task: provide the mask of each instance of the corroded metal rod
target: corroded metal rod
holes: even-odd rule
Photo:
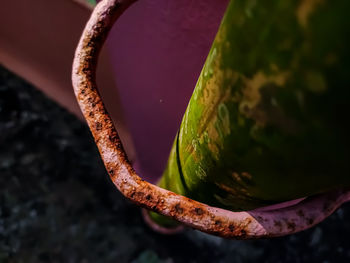
[[[227,238],[246,239],[281,236],[294,233],[308,228],[320,222],[332,213],[344,202],[350,200],[350,193],[343,190],[336,191],[326,194],[308,198],[293,206],[267,211],[234,212],[209,206],[153,185],[143,180],[136,174],[128,160],[117,132],[97,90],[95,78],[98,55],[107,36],[113,24],[120,16],[135,0],[103,0],[95,8],[85,28],[77,48],[73,65],[72,80],[76,97],[92,133],[106,168],[113,182],[123,195],[138,205],[173,218],[187,226],[212,234]]]

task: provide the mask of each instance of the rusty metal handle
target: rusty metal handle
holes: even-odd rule
[[[187,226],[212,234],[227,238],[246,239],[281,236],[294,233],[308,228],[320,222],[334,211],[344,202],[350,200],[350,191],[340,190],[306,199],[295,205],[290,207],[266,211],[233,212],[218,208],[212,207],[158,187],[143,180],[136,174],[128,160],[117,132],[97,90],[95,78],[98,55],[113,24],[120,16],[135,0],[103,0],[95,8],[86,26],[76,50],[73,66],[72,79],[76,97],[97,145],[105,166],[114,184],[123,195],[138,205],[175,219]]]

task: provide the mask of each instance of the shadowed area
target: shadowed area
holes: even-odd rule
[[[174,236],[162,236],[151,231],[143,222],[139,208],[126,201],[115,188],[105,171],[89,131],[84,124],[31,86],[3,68],[0,68],[0,262],[169,262],[350,262],[350,247],[348,237],[350,233],[350,204],[345,205],[323,223],[312,229],[292,236],[267,240],[245,241],[224,240],[189,230],[182,234]]]

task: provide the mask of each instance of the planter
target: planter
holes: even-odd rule
[[[75,48],[85,22],[91,14],[91,6],[82,5],[86,0],[56,0],[52,1],[40,0],[35,1],[19,0],[18,2],[10,1],[2,1],[0,12],[0,63],[33,84],[51,98],[82,119],[83,117],[72,92],[70,71]],[[101,55],[97,81],[104,88],[101,93],[112,117],[118,126],[130,158],[134,159],[134,150],[127,127],[124,120],[119,101],[119,97],[109,57],[108,51],[104,49]]]
[[[309,119],[297,118],[302,124],[306,124],[306,138],[298,133],[298,127],[285,132],[284,120],[289,120],[289,118],[278,118],[273,113],[289,110],[287,116],[292,119],[301,113],[294,115],[293,107],[289,108],[290,106],[288,93],[290,89],[279,89],[283,85],[296,78],[289,78],[289,74],[294,77],[294,72],[298,77],[298,59],[306,63],[301,65],[312,65],[300,76],[305,76],[306,83],[301,82],[300,86],[302,94],[305,90],[308,99],[310,94],[312,103],[307,106],[307,113],[319,113],[312,108],[317,107],[323,102],[314,103],[313,98],[317,95],[321,96],[329,90],[323,86],[321,73],[313,71],[321,64],[312,64],[313,58],[317,62],[318,56],[311,55],[310,61],[302,46],[295,68],[294,60],[286,56],[291,64],[291,72],[284,73],[285,66],[290,64],[279,60],[279,50],[267,48],[266,52],[259,51],[251,55],[243,52],[242,60],[238,59],[240,54],[234,54],[235,49],[230,49],[230,44],[238,45],[239,41],[230,43],[221,42],[227,32],[230,39],[238,30],[231,33],[230,28],[224,28],[232,16],[226,16],[203,71],[202,80],[198,82],[196,90],[190,103],[189,110],[185,116],[185,123],[191,115],[189,122],[195,128],[193,132],[190,128],[190,137],[181,136],[181,132],[186,131],[185,124],[180,130],[180,137],[176,141],[177,148],[173,148],[169,166],[174,168],[175,173],[165,174],[165,180],[174,180],[188,186],[192,178],[201,186],[201,180],[196,180],[196,176],[203,175],[198,172],[198,168],[205,168],[203,178],[209,178],[207,186],[199,189],[194,182],[192,191],[183,190],[185,195],[197,195],[196,200],[205,199],[209,192],[209,198],[216,194],[217,189],[212,190],[210,184],[216,183],[212,181],[212,173],[223,172],[217,182],[234,190],[236,185],[230,185],[225,174],[227,166],[231,169],[231,157],[238,154],[226,148],[226,145],[235,145],[231,135],[232,128],[231,123],[239,123],[239,117],[243,118],[243,125],[238,126],[239,135],[247,141],[243,146],[237,140],[240,151],[251,151],[247,147],[265,146],[262,151],[267,154],[262,157],[261,150],[254,148],[251,154],[246,154],[240,159],[234,159],[237,165],[237,176],[232,176],[234,171],[228,170],[232,178],[238,182],[244,181],[244,185],[250,192],[242,192],[237,196],[232,196],[231,200],[222,202],[222,197],[208,200],[209,203],[233,210],[250,208],[287,200],[305,195],[318,193],[342,186],[348,186],[348,181],[344,175],[338,176],[333,181],[328,172],[319,182],[305,184],[307,189],[292,186],[293,191],[286,193],[278,188],[280,182],[283,189],[288,189],[289,184],[280,179],[281,174],[268,162],[264,162],[265,156],[268,161],[285,153],[278,148],[287,145],[288,150],[296,148],[304,143],[313,138],[317,142],[324,140],[328,149],[334,149],[333,144],[328,141],[327,133],[317,133],[312,137],[314,131],[323,126],[317,126],[318,122],[309,124]],[[324,194],[311,197],[289,207],[266,210],[243,212],[234,212],[206,205],[150,184],[139,178],[130,165],[123,150],[119,137],[96,89],[95,76],[95,70],[98,54],[107,35],[113,23],[133,1],[121,1],[105,0],[98,5],[85,29],[77,50],[73,68],[73,83],[78,101],[92,132],[106,167],[114,183],[123,194],[138,204],[175,219],[188,225],[206,232],[226,237],[245,238],[270,237],[288,234],[305,229],[319,222],[331,213],[342,203],[349,199],[349,192],[341,189]],[[345,92],[340,99],[346,100],[347,94],[343,84],[347,82],[343,72],[348,68],[346,63],[332,72],[339,77],[334,84],[339,84],[337,92]],[[269,116],[265,116],[270,108],[259,102],[264,102],[266,93],[259,93],[260,89],[265,91],[267,86],[267,91],[271,91],[276,101],[271,104],[275,107],[277,102],[284,102]],[[237,29],[244,25],[244,21],[238,19],[241,14],[242,7],[237,8],[238,2],[233,2],[228,10],[229,14],[235,14]],[[334,166],[333,158],[330,167],[342,170],[347,167],[344,160],[348,157],[346,153],[346,147],[341,146],[337,140],[337,147],[342,150],[336,155],[341,157],[340,162],[341,166]],[[190,161],[188,166],[181,164],[183,157],[177,154],[185,148],[179,148],[179,146],[191,145],[197,149],[188,151]],[[220,94],[222,87],[229,87],[229,96],[219,96],[218,103],[214,103],[214,107],[204,107],[215,101],[215,94]],[[295,153],[301,154],[296,151],[286,151],[288,159],[283,159],[282,165],[289,164],[294,159],[299,160]],[[204,96],[207,87],[212,88],[207,93],[214,90],[214,100],[209,100],[209,104],[203,103],[197,98],[211,98],[211,96]],[[256,28],[262,25],[261,21],[253,19],[245,29],[253,33]],[[205,138],[201,138],[205,130],[211,127],[217,131],[208,135],[210,140],[214,140],[214,144],[210,146]],[[288,3],[269,7],[277,12],[289,10]],[[203,125],[196,119],[199,115],[204,117],[210,125],[206,126],[198,132],[197,127]],[[292,169],[286,179],[290,182],[295,183],[295,176],[301,176]],[[254,6],[246,6],[246,19],[252,19]],[[260,40],[270,36],[269,30],[262,30],[262,35],[257,34],[257,39]],[[333,113],[332,108],[327,108],[332,114],[327,115],[321,122],[325,120],[327,124],[331,123]],[[205,159],[196,160],[190,155],[201,151]],[[337,50],[347,56],[346,49],[341,45],[345,42],[340,41]],[[248,175],[245,171],[249,165],[254,165],[258,168]],[[190,172],[180,180],[176,171]],[[309,26],[302,15],[299,27]],[[243,198],[238,205],[234,206],[235,199],[250,196],[254,198]],[[277,33],[285,33],[282,26],[277,26]],[[249,47],[250,41],[249,37],[241,48]],[[328,13],[340,12],[345,9],[338,6],[336,10]],[[297,138],[285,145],[290,138],[290,133]],[[317,160],[314,156],[317,152],[311,150],[311,160]],[[272,138],[283,143],[272,143],[268,143]],[[187,142],[190,139],[198,140],[199,144]],[[329,33],[336,32],[333,28],[327,28]],[[256,18],[263,17],[264,13],[258,13]],[[334,60],[326,60],[326,63],[334,64]],[[219,165],[211,165],[214,158]],[[326,103],[333,97],[325,96]],[[264,186],[263,181],[264,177],[269,183]],[[262,6],[257,10],[269,11]],[[208,86],[212,77],[216,81]],[[308,157],[309,151],[304,151],[304,156]],[[277,179],[278,184],[272,184],[273,179]],[[310,46],[306,45],[306,51],[311,51]],[[250,55],[250,59],[244,60],[245,55]],[[227,53],[227,57],[215,57]],[[281,14],[280,18],[291,18]],[[312,120],[314,115],[306,114]],[[245,81],[253,85],[243,85]],[[323,156],[325,150],[318,152]],[[272,39],[279,34],[272,34]],[[302,165],[295,168],[306,168]],[[236,57],[237,60],[226,59]],[[348,144],[345,136],[345,141],[344,145]],[[224,161],[227,155],[229,161]],[[311,36],[311,43],[315,41]],[[282,92],[287,91],[287,96]],[[325,182],[330,182],[329,187]],[[229,104],[224,106],[220,103]],[[330,141],[335,139],[331,136]],[[311,170],[317,166],[313,165]],[[253,27],[248,26],[253,23]],[[265,66],[266,61],[270,61]],[[221,74],[222,70],[226,74]],[[241,106],[243,102],[247,104]],[[265,198],[265,194],[270,199]],[[286,136],[288,140],[284,140]]]
[[[132,165],[143,178],[155,183],[160,178],[165,168],[168,156],[182,118],[211,45],[217,31],[228,2],[227,0],[196,0],[192,1],[184,0],[148,0],[146,1],[138,1],[119,19],[117,24],[112,28],[106,43],[112,63],[122,107],[135,147],[137,157]],[[148,150],[152,148],[152,155]]]

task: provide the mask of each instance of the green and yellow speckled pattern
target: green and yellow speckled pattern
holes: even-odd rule
[[[86,0],[88,4],[95,6],[96,4],[96,0]]]
[[[348,117],[350,82],[350,1],[338,0],[264,0],[232,0],[228,7],[185,114],[160,185],[165,188],[205,203],[235,211],[250,209],[314,194],[350,184],[349,163],[349,133]]]

